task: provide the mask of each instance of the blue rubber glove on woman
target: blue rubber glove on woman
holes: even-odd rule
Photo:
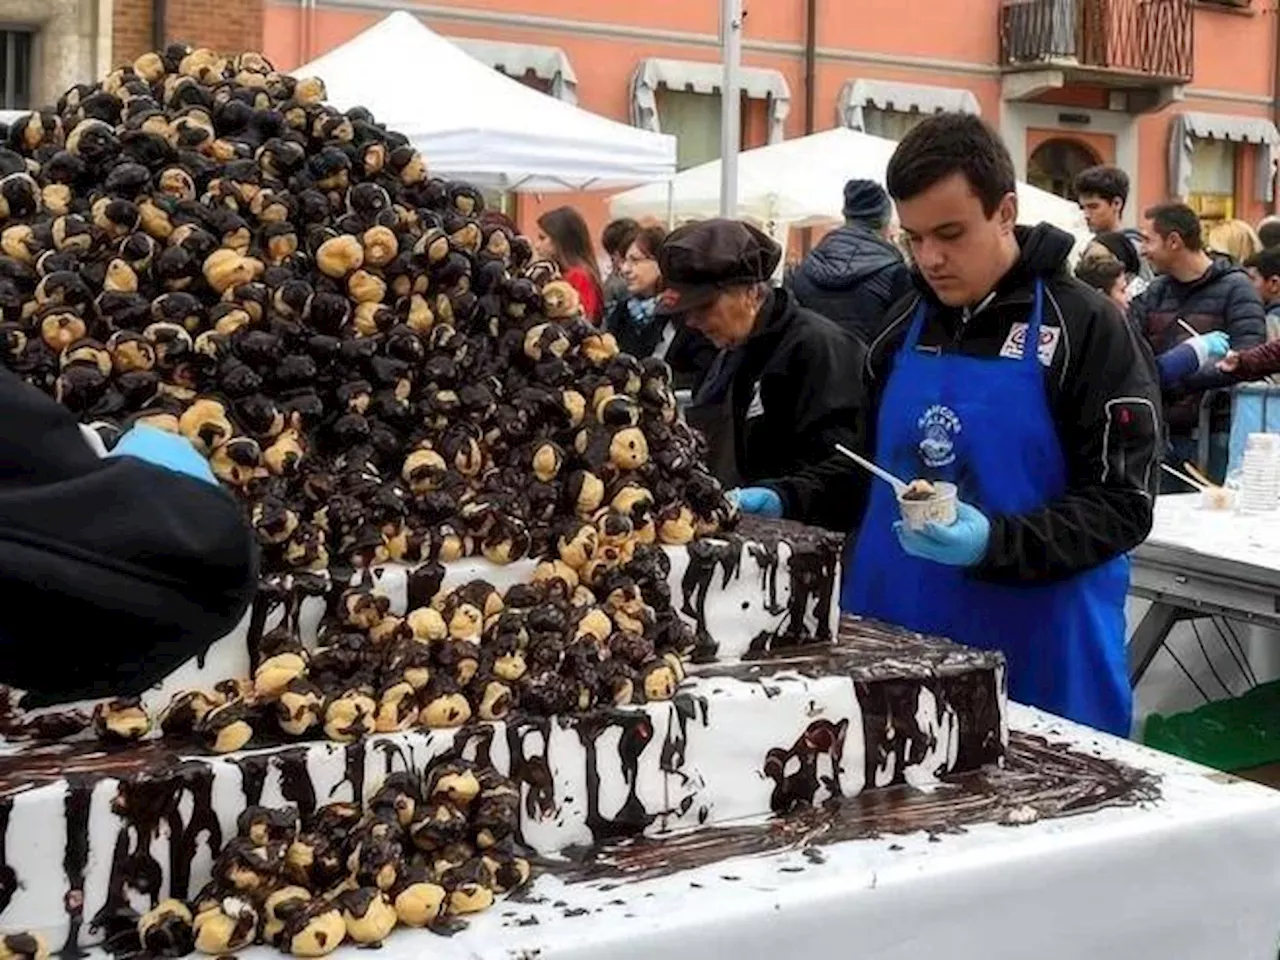
[[[962,502],[957,505],[957,517],[954,524],[946,526],[928,522],[921,531],[910,530],[901,520],[893,525],[904,552],[910,555],[944,565],[967,568],[977,565],[986,554],[990,536],[990,522],[982,512]]]
[[[729,491],[729,496],[735,500],[740,510],[744,513],[774,519],[781,519],[783,515],[783,504],[779,495],[769,488],[757,487],[748,487]]]
[[[107,456],[130,456],[190,477],[216,485],[217,481],[206,459],[198,453],[192,444],[184,437],[144,424],[137,424],[123,435]]]

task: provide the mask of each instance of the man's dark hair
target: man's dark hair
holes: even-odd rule
[[[1096,165],[1081,171],[1075,178],[1074,187],[1076,196],[1090,195],[1099,197],[1108,203],[1116,199],[1120,199],[1122,211],[1128,199],[1130,184],[1128,175],[1122,170],[1114,166],[1106,165]]]
[[[1268,248],[1280,245],[1280,217],[1274,216],[1268,216],[1258,225],[1257,232],[1263,247]]]
[[[1254,269],[1265,279],[1280,278],[1280,245],[1266,248],[1249,258],[1244,265],[1248,268]]]
[[[960,113],[940,113],[923,120],[903,137],[888,164],[886,186],[893,199],[900,202],[914,198],[939,182],[957,173],[962,174],[981,202],[985,215],[991,218],[1005,195],[1016,192],[1016,175],[1010,154],[996,131],[978,116]]]
[[[628,218],[611,221],[603,230],[601,237],[602,246],[607,254],[611,256],[623,256],[640,230],[639,224],[634,219]]]
[[[1181,239],[1186,248],[1194,252],[1202,249],[1202,229],[1200,219],[1194,210],[1185,204],[1174,202],[1170,202],[1151,207],[1145,213],[1145,217],[1152,221],[1156,233],[1164,238],[1176,233]]]
[[[1125,274],[1124,265],[1114,258],[1105,257],[1087,257],[1082,259],[1077,266],[1075,273],[1076,278],[1103,293],[1109,295],[1114,286],[1115,282]]]

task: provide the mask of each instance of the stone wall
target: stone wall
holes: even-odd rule
[[[110,27],[114,0],[0,0],[0,23],[7,27],[30,29],[34,32],[32,58],[32,105],[50,102],[75,83],[83,82],[106,70],[110,54]]]
[[[153,47],[152,0],[0,0],[0,28],[32,30],[32,107],[51,103],[73,84],[93,82],[121,63],[127,63]],[[231,53],[260,49],[263,41],[263,0],[166,0],[166,37]]]

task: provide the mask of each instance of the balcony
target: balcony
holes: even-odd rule
[[[1156,109],[1179,96],[1180,87],[1192,79],[1194,56],[1194,0],[1003,0],[1000,12],[1001,65],[1005,75],[1005,99],[1028,99],[1046,90],[1070,84],[1100,86],[1127,98],[1126,107],[1135,112]]]

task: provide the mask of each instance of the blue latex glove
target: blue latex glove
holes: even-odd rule
[[[1215,363],[1225,357],[1230,349],[1230,340],[1228,335],[1221,331],[1213,331],[1190,339],[1186,341],[1196,353],[1202,367],[1211,362]]]
[[[181,474],[216,485],[217,481],[208,463],[186,438],[145,424],[137,424],[123,435],[107,456],[130,456]]]
[[[962,502],[957,504],[957,517],[954,524],[947,526],[929,523],[920,531],[912,531],[901,521],[895,523],[894,528],[903,550],[910,555],[944,565],[968,568],[978,564],[986,554],[990,535],[990,522],[982,512]]]
[[[743,513],[761,516],[774,519],[780,519],[783,515],[783,504],[779,495],[771,489],[759,487],[749,487],[729,492],[730,496],[735,499],[739,508]]]

